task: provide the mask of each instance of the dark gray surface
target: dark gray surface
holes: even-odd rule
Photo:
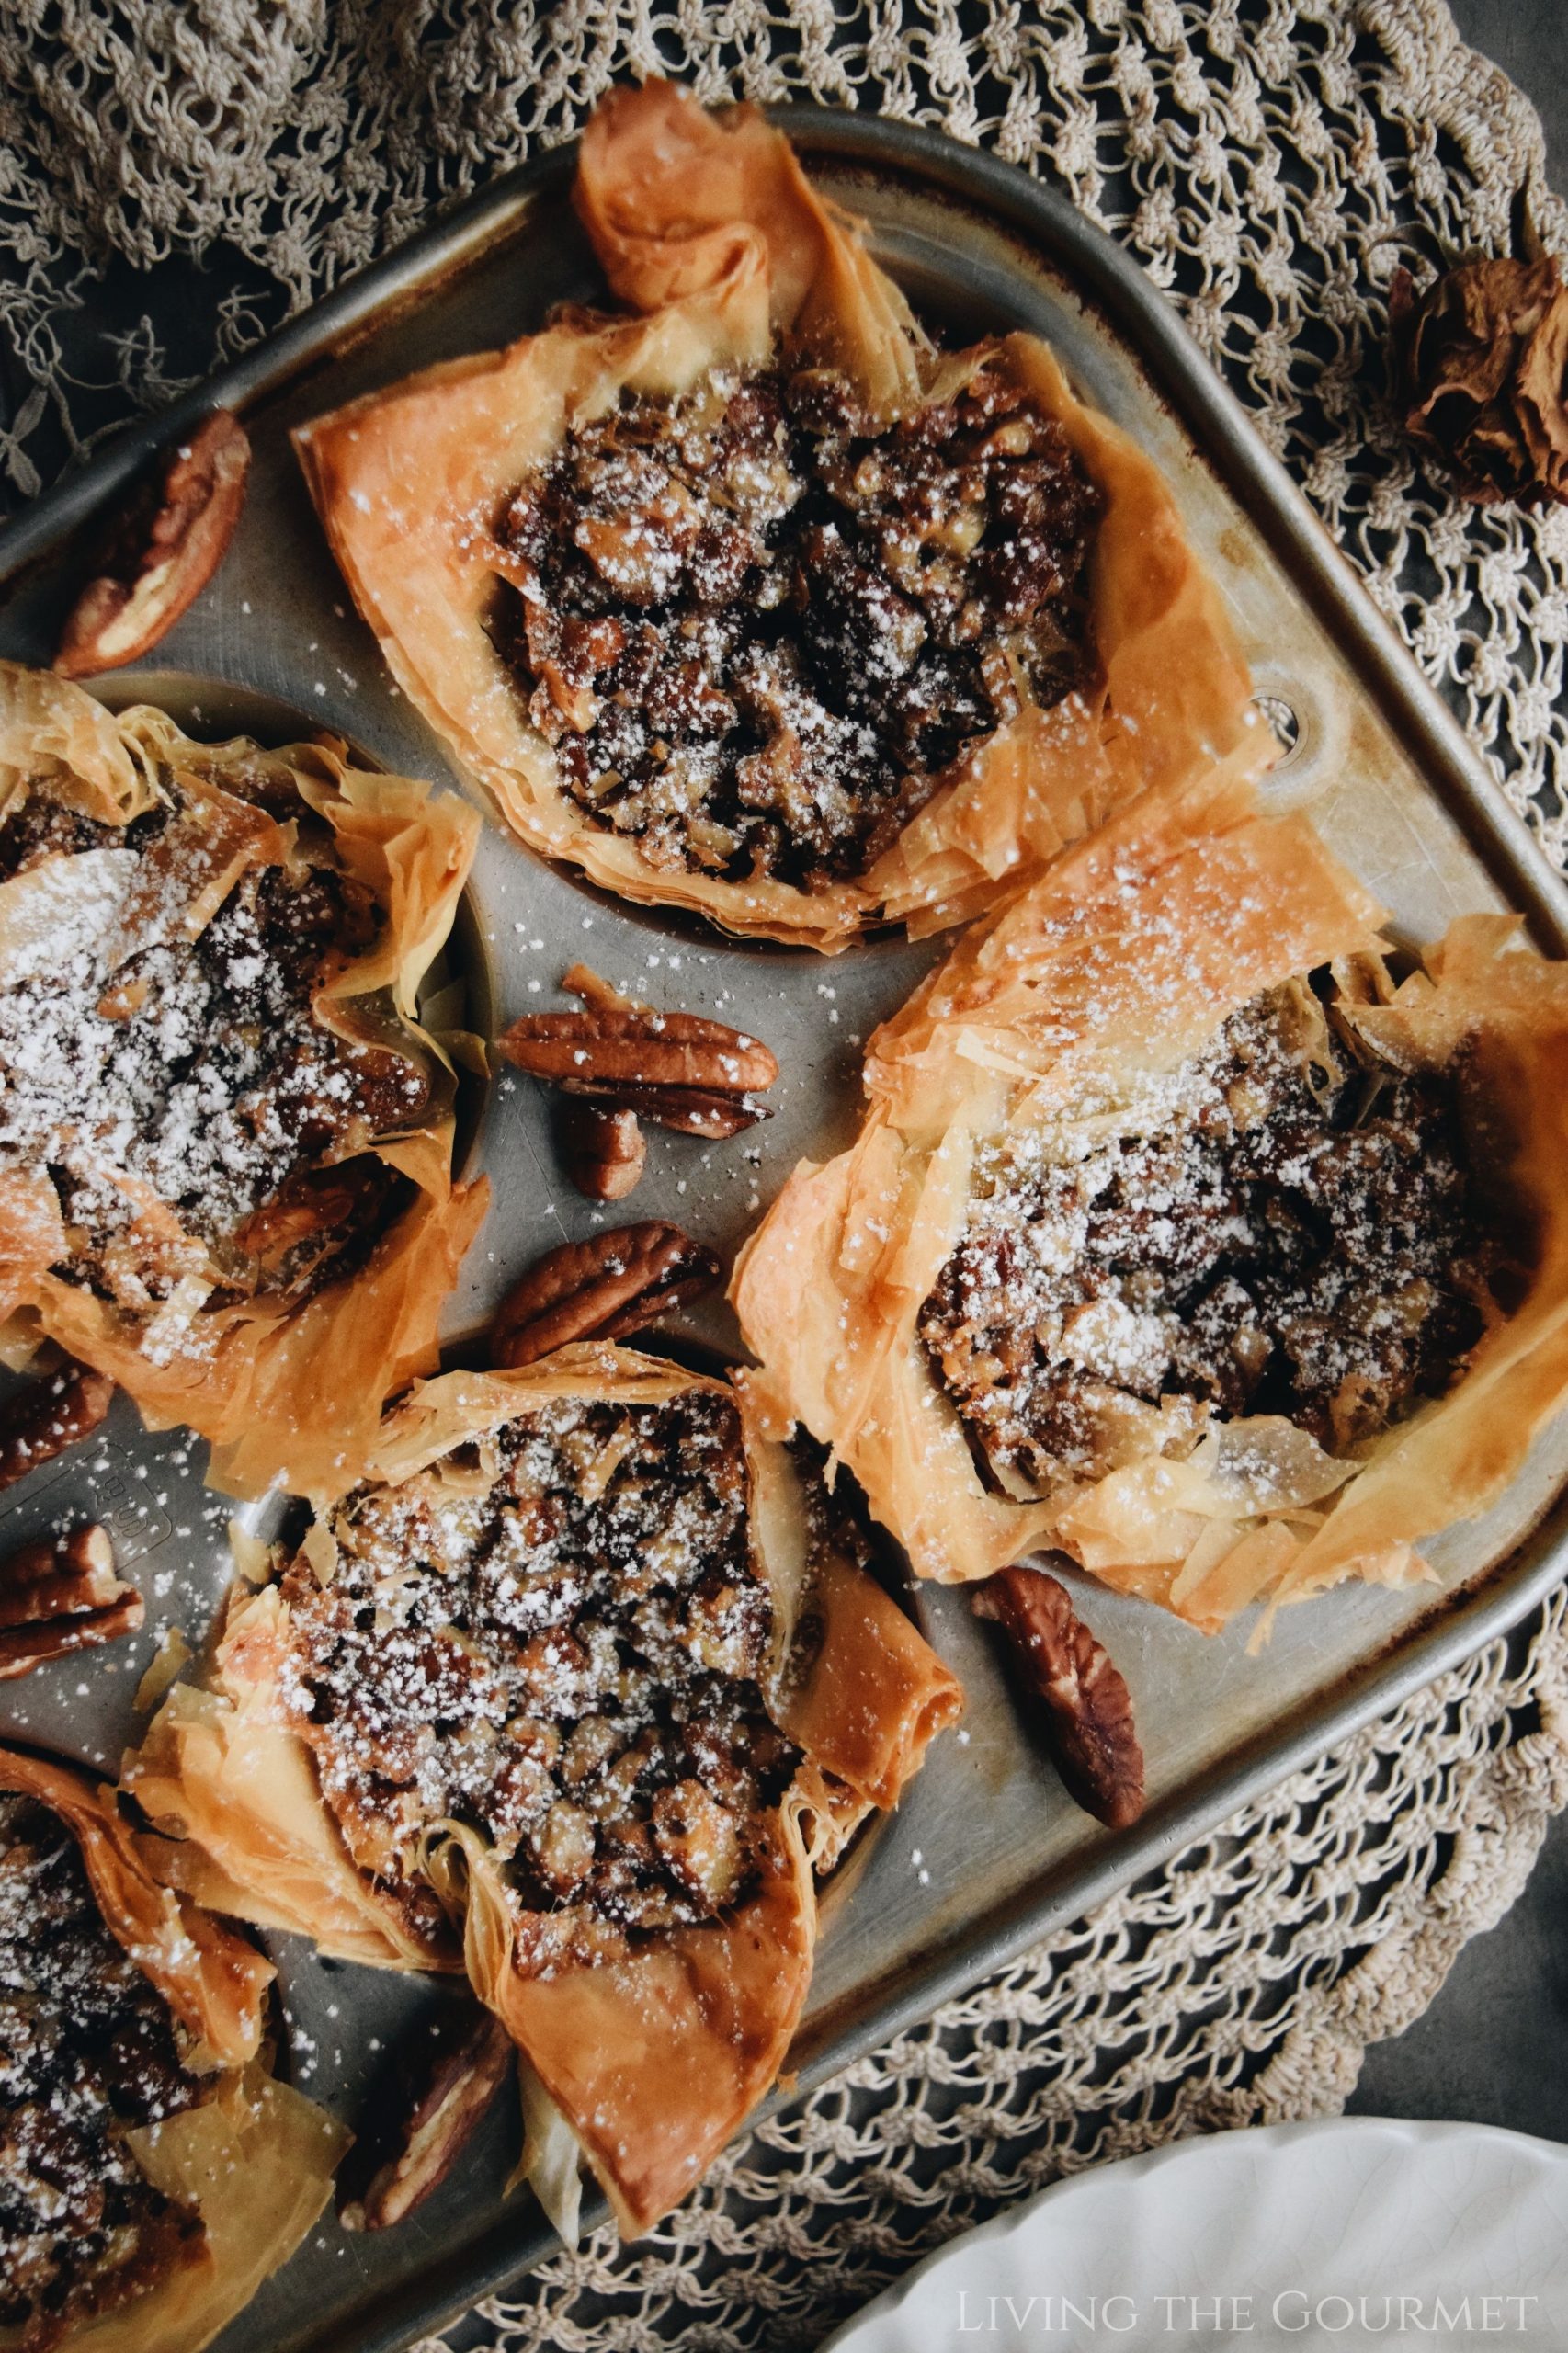
[[[1495,1930],[1468,1944],[1437,1999],[1404,2034],[1369,2049],[1350,2111],[1363,2114],[1483,2122],[1560,2141],[1568,2140],[1568,1816],[1558,1816],[1523,1896]]]
[[[1452,12],[1464,40],[1497,63],[1530,98],[1540,114],[1546,133],[1549,171],[1553,185],[1560,192],[1568,188],[1568,14],[1562,0],[1449,0]]]
[[[1406,2033],[1369,2049],[1350,2109],[1358,2113],[1483,2121],[1559,2140],[1568,2140],[1568,1816],[1559,1816],[1549,1832],[1541,1858],[1521,1898],[1494,1931],[1470,1943],[1437,2000]],[[1450,0],[1462,37],[1499,63],[1537,105],[1545,126],[1550,174],[1555,188],[1568,191],[1568,12],[1562,0]]]

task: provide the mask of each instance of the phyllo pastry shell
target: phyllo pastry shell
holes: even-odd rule
[[[869,1111],[855,1147],[824,1165],[797,1168],[742,1258],[733,1291],[744,1331],[783,1405],[849,1466],[923,1577],[977,1579],[1041,1546],[1060,1548],[1113,1587],[1148,1597],[1210,1631],[1248,1603],[1298,1601],[1349,1576],[1397,1586],[1427,1574],[1416,1547],[1497,1498],[1568,1388],[1568,1228],[1560,1180],[1568,1132],[1568,973],[1528,949],[1511,919],[1465,917],[1397,983],[1378,908],[1300,817],[1264,818],[1244,779],[1223,770],[1125,813],[963,943],[869,1048]]]
[[[9,2352],[197,2353],[243,2308],[262,2280],[296,2249],[321,2211],[347,2135],[311,2102],[275,2080],[262,2056],[271,1964],[250,1946],[157,1881],[144,1856],[156,1842],[128,1831],[109,1795],[73,1768],[0,1747],[0,2013],[4,2016],[0,2128],[7,2158],[0,2195],[0,2339]]]
[[[475,847],[479,820],[458,797],[357,767],[329,741],[269,753],[246,741],[199,745],[150,707],[114,717],[75,685],[0,665],[0,1343],[13,1363],[47,1336],[121,1384],[153,1427],[185,1423],[212,1442],[214,1481],[241,1495],[278,1481],[301,1492],[338,1493],[356,1479],[385,1396],[435,1364],[437,1315],[486,1201],[485,1188],[453,1185],[454,1074],[448,1044],[417,1018],[417,992],[447,938]]]
[[[269,1583],[233,1603],[205,1688],[173,1690],[125,1779],[152,1820],[185,1839],[169,1849],[181,1884],[246,1918],[310,1934],[324,1952],[382,1965],[465,1971],[523,2052],[530,2178],[562,2229],[574,2228],[578,2155],[605,2186],[623,2231],[642,2231],[683,2197],[776,2076],[807,1994],[816,1927],[814,1881],[871,1810],[891,1806],[960,1702],[956,1681],[862,1564],[832,1505],[774,1432],[759,1394],[609,1346],[578,1346],[514,1372],[448,1375],[417,1388],[390,1419],[368,1483],[315,1524]]]
[[[501,351],[445,364],[310,423],[295,441],[335,554],[399,682],[521,840],[628,898],[695,910],[730,931],[835,950],[875,921],[933,931],[983,909],[1138,791],[1247,743],[1261,767],[1269,748],[1219,595],[1187,541],[1168,484],[1128,437],[1076,399],[1047,346],[1017,333],[952,354],[934,350],[848,218],[816,196],[785,139],[747,106],[711,115],[667,84],[612,93],[584,132],[575,204],[625,317],[572,312]]]

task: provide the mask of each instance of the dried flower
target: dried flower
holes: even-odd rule
[[[1418,296],[1407,270],[1396,271],[1390,291],[1390,362],[1394,409],[1412,445],[1450,468],[1467,495],[1481,504],[1512,500],[1526,506],[1568,500],[1568,292],[1554,257],[1528,261],[1496,258],[1466,263],[1447,272]]]

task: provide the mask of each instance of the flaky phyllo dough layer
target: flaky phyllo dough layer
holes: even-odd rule
[[[312,423],[295,439],[335,554],[398,680],[522,840],[628,898],[695,909],[733,932],[838,949],[871,921],[900,920],[919,934],[960,921],[991,904],[997,882],[1024,881],[1131,795],[1247,744],[1259,767],[1268,757],[1267,733],[1249,711],[1249,679],[1214,587],[1187,540],[1168,485],[1125,434],[1075,399],[1049,348],[1023,334],[956,356],[933,353],[897,290],[868,255],[858,224],[816,197],[784,139],[748,107],[711,116],[667,84],[609,97],[585,131],[575,203],[626,319],[574,314],[506,349],[443,365]],[[938,410],[985,362],[1060,429],[1102,503],[1088,570],[1089,677],[1044,709],[1014,663],[1016,713],[942,767],[923,803],[862,873],[801,885],[767,871],[738,879],[645,857],[635,836],[592,822],[563,788],[560,764],[489,631],[501,581],[522,581],[500,521],[510,494],[549,468],[573,431],[638,398],[678,403],[717,371],[732,379],[778,364],[833,370],[877,428]]]
[[[113,717],[78,687],[12,665],[0,665],[0,824],[44,831],[23,870],[0,884],[0,991],[51,990],[65,963],[96,958],[105,990],[91,1017],[131,1025],[146,995],[149,961],[165,972],[175,1022],[182,962],[252,886],[277,870],[285,908],[321,874],[353,893],[369,937],[326,957],[309,1005],[317,1029],[406,1074],[409,1109],[373,1131],[358,1118],[301,1161],[352,1189],[359,1172],[392,1196],[340,1274],[307,1264],[314,1202],[285,1189],[221,1242],[188,1230],[166,1193],[193,1178],[176,1138],[127,1135],[86,1107],[61,1104],[47,1147],[111,1213],[109,1247],[74,1224],[55,1168],[14,1147],[0,1154],[0,1317],[9,1361],[46,1336],[109,1375],[135,1399],[152,1427],[185,1423],[213,1443],[213,1482],[244,1495],[278,1482],[302,1493],[338,1493],[358,1476],[384,1398],[435,1363],[437,1316],[485,1205],[484,1185],[453,1186],[453,1072],[447,1043],[418,1021],[416,995],[447,938],[478,836],[474,812],[419,783],[359,770],[330,742],[265,753],[248,742],[199,745],[150,707]],[[72,838],[129,829],[163,799],[173,799],[175,818],[142,854]],[[156,1086],[185,1056],[222,1054],[222,1040],[161,1032],[146,1045]],[[244,1104],[199,1110],[190,1143],[209,1151],[218,1113],[243,1122]],[[244,985],[267,976],[249,946],[224,972]],[[169,1170],[164,1191],[135,1163],[152,1148]],[[28,1053],[28,1021],[18,1014],[17,1051]]]
[[[72,1767],[0,1746],[0,1795],[37,1802],[74,1840],[102,1927],[147,1982],[168,2018],[184,2085],[179,2099],[154,2121],[110,2131],[111,2163],[133,2165],[146,2186],[143,2209],[165,2225],[146,2252],[108,2235],[89,2274],[71,2279],[63,2310],[48,2296],[21,2327],[21,2340],[106,2353],[200,2353],[303,2240],[324,2208],[348,2135],[323,2109],[274,2077],[266,2049],[267,1992],[276,1972],[263,1955],[157,1879],[149,1860],[161,1842],[126,1828],[112,1796]],[[63,2070],[49,2154],[69,2193],[74,2161],[73,2098],[84,2097],[73,2075],[68,2010],[83,1956],[55,1943],[41,1993],[63,2006],[46,2031],[64,2024],[64,2052],[43,2052],[41,2065]],[[23,2172],[17,2193],[37,2197],[37,2228],[43,2236],[64,2228],[66,2198],[56,2207]],[[37,2251],[19,2244],[4,2290],[26,2296]],[[0,2091],[0,2128],[21,2164],[29,2120],[6,2117],[6,2092]],[[19,2046],[9,2051],[11,2097],[40,2060]],[[131,2029],[112,2064],[135,2075],[137,2045]],[[97,2134],[105,2129],[87,2091],[85,2114]],[[97,2206],[92,2181],[77,2184],[89,2215]],[[26,2040],[28,2005],[8,2031]],[[41,1933],[59,1939],[59,1924],[47,1922]]]
[[[239,1916],[311,1935],[324,1952],[392,1968],[464,1970],[523,2052],[529,2177],[562,2228],[574,2228],[579,2155],[605,2187],[624,2230],[640,2231],[679,2200],[777,2075],[807,1993],[816,1927],[814,1881],[871,1810],[891,1806],[960,1702],[957,1683],[881,1589],[812,1514],[793,1459],[756,1394],[608,1346],[578,1346],[516,1372],[449,1374],[416,1388],[388,1421],[368,1486],[316,1524],[274,1581],[235,1597],[205,1688],[174,1689],[126,1776],[150,1818],[183,1840],[171,1849],[181,1885]],[[641,1448],[675,1447],[667,1486]],[[442,1814],[422,1790],[449,1790],[463,1794]],[[355,1614],[379,1625],[361,1657]],[[386,1609],[369,1608],[368,1561]],[[310,1627],[338,1626],[325,1650]]]
[[[1397,987],[1389,974],[1379,908],[1330,856],[1304,818],[1265,819],[1234,766],[1127,812],[965,940],[869,1047],[866,1077],[871,1105],[857,1145],[825,1165],[798,1167],[738,1265],[733,1297],[778,1400],[852,1469],[923,1576],[977,1579],[1040,1547],[1060,1547],[1112,1586],[1153,1599],[1209,1631],[1251,1603],[1301,1601],[1347,1577],[1399,1586],[1428,1574],[1416,1547],[1495,1501],[1568,1390],[1568,1233],[1560,1178],[1568,1131],[1568,972],[1530,951],[1509,918],[1462,917]],[[1160,1130],[1148,1117],[1244,1006],[1281,990],[1311,1063],[1316,1037],[1351,1040],[1369,1094],[1426,1079],[1451,1090],[1467,1139],[1471,1188],[1509,1279],[1478,1299],[1473,1336],[1440,1394],[1410,1397],[1376,1436],[1322,1434],[1280,1413],[1230,1415],[1191,1395],[1117,1396],[1099,1474],[1039,1484],[985,1475],[919,1324],[971,1217],[971,1173],[1009,1150],[1062,1167]]]

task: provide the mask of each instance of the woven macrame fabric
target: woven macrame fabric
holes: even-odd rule
[[[1128,246],[1171,297],[1492,764],[1499,788],[1557,865],[1568,864],[1568,514],[1469,509],[1412,461],[1385,415],[1381,356],[1390,277],[1402,261],[1422,280],[1464,252],[1505,252],[1525,231],[1568,253],[1568,215],[1546,188],[1540,122],[1502,74],[1461,45],[1442,0],[9,0],[0,17],[0,486],[14,506],[142,409],[157,407],[403,237],[439,206],[574,130],[611,81],[665,71],[710,99],[806,97],[933,124],[1052,180]],[[423,2349],[805,2347],[924,2250],[1058,2175],[1190,2131],[1334,2112],[1354,2086],[1363,2048],[1420,2014],[1467,1938],[1494,1922],[1520,1889],[1551,1815],[1568,1802],[1568,1615],[1564,1597],[1151,1877],[736,2146],[685,2210],[630,2250],[600,2235]]]

